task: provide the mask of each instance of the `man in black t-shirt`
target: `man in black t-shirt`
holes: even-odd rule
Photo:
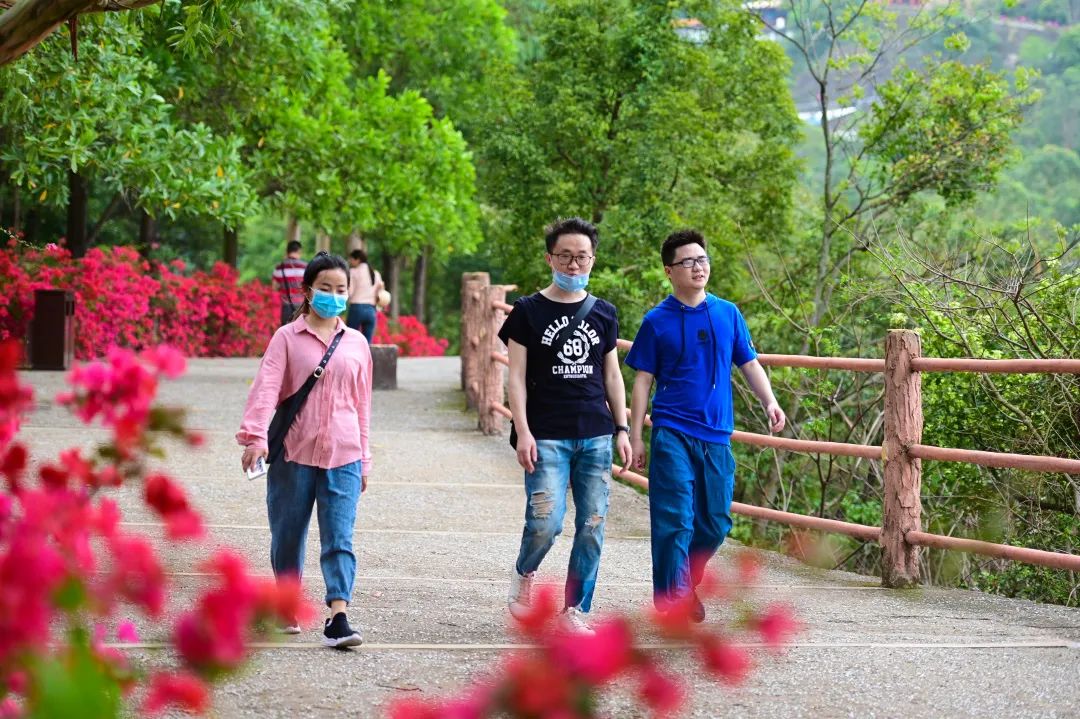
[[[568,485],[573,493],[575,508],[575,533],[565,591],[565,607],[559,621],[564,629],[575,633],[593,634],[583,617],[591,607],[602,547],[611,476],[612,433],[624,467],[632,461],[626,416],[625,390],[616,351],[618,323],[615,307],[585,292],[598,241],[596,227],[584,220],[572,217],[546,229],[546,261],[552,270],[553,282],[538,293],[518,299],[498,335],[509,348],[510,368],[508,390],[515,431],[517,459],[525,471],[526,514],[524,531],[508,597],[510,614],[521,618],[529,613],[534,573],[562,530]]]

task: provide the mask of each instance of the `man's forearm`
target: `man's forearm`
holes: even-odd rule
[[[640,439],[642,435],[649,396],[652,384],[652,376],[639,372],[635,378],[631,398],[631,438]]]
[[[742,373],[752,391],[764,407],[776,402],[769,379],[763,368],[757,360],[753,360],[740,367]]]

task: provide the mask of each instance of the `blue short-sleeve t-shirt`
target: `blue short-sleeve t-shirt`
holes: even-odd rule
[[[732,390],[730,374],[732,365],[741,366],[757,357],[744,317],[734,304],[707,293],[706,300],[696,307],[686,306],[670,295],[645,316],[626,361],[633,369],[654,374],[656,386],[651,415],[654,426],[666,426],[702,440],[727,444],[734,429]]]

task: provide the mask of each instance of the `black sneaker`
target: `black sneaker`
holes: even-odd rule
[[[336,648],[345,648],[362,645],[362,636],[350,627],[344,612],[339,612],[331,619],[327,619],[325,623],[323,642],[325,646]]]
[[[696,593],[696,590],[692,590],[691,598],[692,596],[690,619],[696,623],[703,623],[706,617],[706,609]]]

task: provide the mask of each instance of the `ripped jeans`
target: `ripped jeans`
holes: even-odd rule
[[[536,570],[562,530],[567,504],[567,485],[571,489],[576,510],[574,537],[565,589],[565,607],[579,607],[584,613],[589,611],[595,587],[603,541],[611,478],[612,440],[610,434],[586,439],[561,440],[537,439],[537,459],[533,473],[525,472],[526,509],[525,522],[516,569],[522,576]]]

